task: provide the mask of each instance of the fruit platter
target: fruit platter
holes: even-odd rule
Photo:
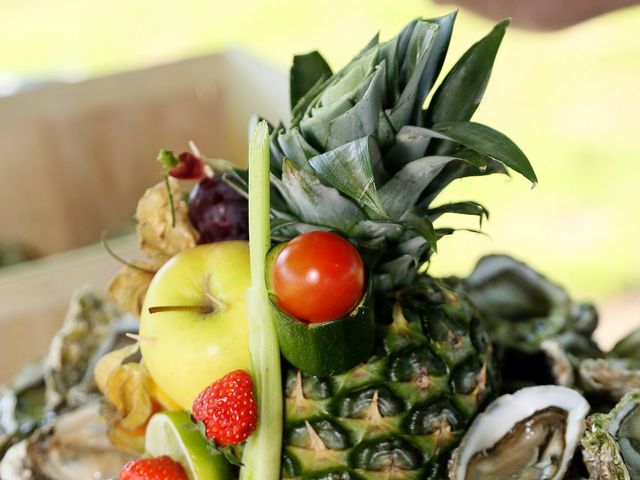
[[[179,153],[161,149],[158,155],[158,184],[149,186],[135,209],[141,260],[122,259],[104,236],[104,247],[123,264],[106,287],[106,299],[83,287],[73,296],[63,328],[54,336],[48,356],[26,366],[11,382],[0,386],[0,479],[241,480],[483,480],[640,479],[640,331],[632,333],[604,352],[592,338],[599,316],[593,304],[575,301],[561,285],[516,259],[500,254],[484,256],[467,278],[432,276],[429,267],[441,238],[457,232],[445,222],[452,214],[478,218],[478,233],[489,214],[487,207],[467,198],[443,204],[439,195],[455,180],[470,176],[520,175],[536,186],[535,164],[505,134],[472,120],[490,78],[492,67],[509,22],[502,21],[463,54],[448,72],[442,71],[456,17],[456,12],[438,18],[413,20],[388,41],[376,36],[335,73],[317,50],[294,58],[290,73],[290,119],[251,119],[247,170],[208,155],[192,143]]]

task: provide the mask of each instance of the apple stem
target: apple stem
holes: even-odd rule
[[[222,301],[218,299],[209,293],[207,291],[205,294],[207,298],[211,303],[215,311],[222,310],[228,309],[228,305]]]
[[[213,305],[205,305],[195,306],[197,305],[190,306],[176,305],[174,306],[160,306],[150,307],[148,310],[150,314],[162,312],[175,311],[192,311],[200,313],[207,314],[217,311]]]
[[[228,305],[219,299],[214,296],[211,292],[211,274],[207,274],[204,279],[204,292],[206,297],[210,303],[213,307],[215,311],[224,310],[228,309]]]

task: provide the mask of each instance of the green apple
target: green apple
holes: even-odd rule
[[[248,370],[250,359],[246,291],[250,285],[250,268],[248,243],[244,241],[228,241],[201,245],[181,252],[163,265],[153,278],[146,295],[140,321],[140,342],[142,357],[152,378],[165,393],[186,411],[190,411],[195,397],[210,384],[230,371],[238,369]]]

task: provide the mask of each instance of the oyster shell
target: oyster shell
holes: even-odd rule
[[[0,386],[0,459],[9,447],[35,430],[45,417],[45,387],[43,375],[43,361],[38,361],[26,365],[16,377],[8,384]]]
[[[627,393],[634,390],[640,389],[640,362],[630,359],[621,359],[612,358],[608,359],[586,359],[581,362],[579,368],[580,374],[585,390],[593,392],[605,392],[616,401],[620,399]]]
[[[485,319],[485,323],[503,366],[503,380],[507,392],[525,385],[555,383],[569,387],[581,387],[578,369],[581,361],[586,358],[600,358],[605,356],[593,340],[592,335],[598,323],[598,313],[591,303],[574,303],[565,290],[525,264],[505,255],[492,255],[481,258],[471,275],[464,282],[465,290]],[[545,365],[545,360],[549,368],[530,369],[529,365]]]
[[[564,477],[572,460],[576,446],[584,430],[584,420],[589,410],[589,404],[577,391],[565,387],[546,385],[525,388],[511,394],[501,396],[488,406],[486,410],[475,419],[451,458],[449,472],[450,480],[558,480]]]
[[[120,316],[113,306],[101,300],[88,289],[81,289],[74,294],[63,327],[56,335],[46,358],[28,365],[8,384],[0,386],[0,459],[3,459],[4,473],[0,473],[0,479],[19,478],[58,478],[54,476],[33,476],[34,455],[41,450],[25,447],[33,444],[35,438],[45,438],[51,427],[51,422],[59,415],[74,415],[68,411],[100,399],[93,375],[95,364],[104,354],[123,345],[125,341],[130,342],[124,334],[138,331],[138,320],[131,316]],[[64,476],[60,478],[102,478],[79,474],[79,476]],[[88,444],[92,442],[89,432],[82,439]],[[61,455],[54,448],[52,455]],[[7,472],[9,467],[13,473],[11,477]],[[96,435],[105,435],[99,431]]]
[[[587,417],[587,428],[581,442],[583,447],[583,458],[590,475],[590,480],[635,480],[640,479],[640,391],[635,391],[626,394],[613,410],[607,414],[597,413]]]
[[[617,403],[626,393],[640,389],[640,330],[636,330],[620,340],[603,358],[588,358],[582,359],[579,365],[579,373],[582,388],[586,391],[604,395]],[[610,409],[611,405],[606,409]]]
[[[106,434],[106,426],[100,415],[100,404],[95,402],[60,416],[27,439],[11,447],[0,464],[0,477],[4,480],[44,479],[67,480],[92,479],[97,480],[117,477],[119,471],[122,465],[134,457],[112,446]]]
[[[45,379],[47,390],[47,409],[55,409],[65,404],[70,399],[77,398],[78,402],[71,402],[71,406],[79,405],[87,401],[86,397],[90,390],[94,390],[91,380],[92,376],[91,363],[96,353],[112,332],[112,324],[121,315],[112,305],[102,300],[88,288],[81,288],[74,293],[67,312],[63,326],[56,334],[51,343],[45,366]],[[79,394],[79,390],[84,390],[84,394]]]

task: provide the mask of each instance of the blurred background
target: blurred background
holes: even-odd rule
[[[119,266],[95,246],[104,227],[114,236],[132,232],[135,203],[146,188],[161,179],[155,156],[159,148],[185,149],[191,139],[209,156],[223,156],[243,164],[247,116],[253,111],[273,118],[286,117],[288,97],[286,73],[293,55],[318,48],[334,68],[340,67],[378,31],[387,39],[415,16],[433,17],[457,7],[429,1],[327,0],[321,2],[236,0],[232,6],[223,1],[115,0],[1,0],[0,5],[0,149],[0,235],[7,263],[22,254],[48,258],[0,270],[0,319],[12,318],[17,332],[34,336],[34,316],[54,312],[61,300],[82,283],[93,283],[98,291]],[[474,119],[505,132],[527,153],[541,181],[533,191],[522,178],[473,179],[456,182],[441,198],[478,199],[492,211],[490,221],[483,226],[487,236],[461,233],[444,240],[431,268],[434,273],[466,275],[482,254],[503,251],[520,258],[567,287],[575,297],[599,301],[613,333],[600,339],[605,343],[640,322],[640,228],[636,206],[640,204],[640,7],[619,10],[561,30],[542,32],[510,27],[497,59],[486,96]],[[461,7],[445,70],[472,44],[488,32],[494,22]],[[125,255],[134,253],[136,245],[125,239],[113,244]],[[39,332],[43,346],[55,327]]]

